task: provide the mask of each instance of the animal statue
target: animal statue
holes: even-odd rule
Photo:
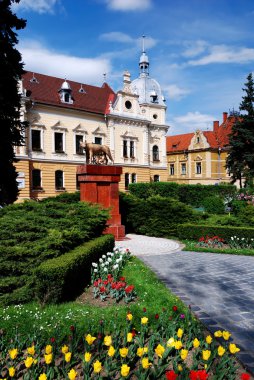
[[[89,164],[108,164],[108,158],[110,159],[112,163],[114,162],[109,147],[105,145],[102,145],[93,143],[89,143],[85,142],[80,142],[80,147],[84,149],[86,154],[86,163]]]

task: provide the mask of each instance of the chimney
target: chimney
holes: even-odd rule
[[[219,121],[214,121],[213,124],[213,131],[216,132],[219,128]]]
[[[225,123],[227,119],[228,115],[228,113],[227,112],[223,112],[223,123]]]

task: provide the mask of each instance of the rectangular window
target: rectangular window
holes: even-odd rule
[[[31,143],[32,147],[32,151],[40,151],[42,150],[41,145],[41,131],[39,130],[32,130],[31,133],[32,145]]]
[[[181,173],[182,175],[186,175],[186,163],[182,163],[181,166]]]
[[[55,173],[55,189],[58,190],[64,190],[63,177],[63,171],[59,170],[58,169]]]
[[[132,173],[131,175],[131,179],[132,183],[136,183],[136,173]]]
[[[80,147],[80,143],[83,142],[83,135],[76,135],[76,154],[84,154],[84,151],[82,147]]]
[[[125,189],[128,189],[129,183],[129,173],[125,173]]]
[[[134,141],[130,141],[130,157],[133,158],[135,157],[134,148]]]
[[[36,169],[32,170],[32,189],[35,190],[40,190],[41,188],[41,171],[39,169]]]
[[[63,150],[63,133],[55,132],[55,152],[57,153],[61,153],[65,152]]]
[[[158,175],[154,175],[154,182],[159,182],[160,180],[160,176]]]
[[[170,164],[170,175],[174,175],[175,174],[174,171],[174,164]]]
[[[102,144],[102,138],[100,137],[95,137],[95,144],[103,145]]]
[[[196,165],[196,174],[201,174],[202,172],[201,162],[197,162]]]
[[[128,157],[127,142],[127,140],[123,140],[123,157]]]

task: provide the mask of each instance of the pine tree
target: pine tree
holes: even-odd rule
[[[0,3],[0,134],[0,205],[10,204],[16,200],[18,195],[17,174],[14,164],[16,161],[14,150],[14,146],[22,145],[23,141],[23,134],[26,123],[20,122],[21,96],[18,91],[19,81],[24,71],[20,53],[15,47],[18,41],[17,35],[13,30],[19,30],[25,28],[26,21],[17,17],[11,10],[11,4],[20,0],[1,0]]]
[[[247,77],[247,81],[243,90],[246,94],[242,97],[242,101],[239,107],[239,111],[243,111],[237,119],[232,128],[232,131],[229,137],[229,142],[230,148],[226,163],[226,166],[230,171],[232,182],[240,181],[240,185],[242,188],[242,181],[244,177],[245,185],[252,183],[254,175],[254,99],[254,84],[251,72]]]

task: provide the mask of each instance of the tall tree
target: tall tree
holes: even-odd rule
[[[245,179],[245,185],[252,182],[254,175],[254,84],[252,74],[251,72],[247,77],[247,81],[243,90],[245,93],[240,104],[239,109],[242,113],[237,117],[232,129],[232,131],[229,137],[229,142],[230,148],[226,163],[226,167],[230,170],[232,182],[240,181],[240,185],[242,188],[242,180]]]
[[[21,55],[15,46],[18,42],[17,35],[14,30],[18,30],[23,29],[26,25],[26,21],[17,17],[12,11],[11,6],[12,3],[17,3],[21,0],[1,0],[0,3],[0,205],[8,204],[12,203],[16,200],[18,195],[17,174],[14,164],[16,161],[14,150],[14,145],[18,146],[23,144],[23,134],[26,123],[20,122],[21,96],[19,92],[19,81],[23,73],[23,65]]]

